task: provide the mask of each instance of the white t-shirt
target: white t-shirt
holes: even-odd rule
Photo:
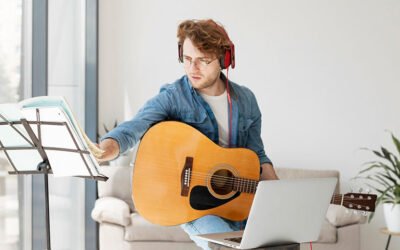
[[[211,96],[200,93],[200,94],[203,98],[209,105],[217,121],[219,134],[219,142],[220,146],[227,147],[229,146],[229,133],[228,108],[227,91],[225,90],[223,94],[218,96]]]

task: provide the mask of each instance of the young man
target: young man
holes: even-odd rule
[[[256,152],[260,161],[261,171],[261,179],[277,179],[272,163],[265,153],[261,136],[261,114],[254,94],[247,88],[227,80],[221,70],[230,66],[234,67],[234,47],[223,27],[212,20],[188,20],[181,23],[177,29],[179,58],[184,65],[186,75],[172,83],[162,87],[159,94],[148,101],[133,119],[123,123],[103,137],[99,147],[105,151],[99,160],[104,161],[113,159],[135,145],[149,128],[156,123],[165,120],[176,120],[189,124],[204,134],[216,143],[224,147],[246,147]],[[189,235],[237,230],[243,227],[244,223],[229,221],[216,216],[206,216],[188,223],[181,226]],[[202,249],[208,249],[206,242],[192,238]]]

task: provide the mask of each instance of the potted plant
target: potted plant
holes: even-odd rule
[[[395,154],[383,147],[380,148],[380,151],[376,150],[366,149],[372,152],[376,156],[378,157],[378,160],[365,163],[366,168],[359,173],[359,178],[363,178],[369,180],[367,185],[378,193],[378,197],[375,205],[383,204],[384,216],[388,230],[392,232],[400,233],[400,142],[391,132],[391,137],[397,151]],[[374,217],[371,213],[370,220]]]

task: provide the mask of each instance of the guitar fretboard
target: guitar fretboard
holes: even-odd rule
[[[233,190],[241,192],[250,193],[255,193],[257,188],[258,183],[259,181],[248,179],[236,177],[234,177],[233,180]]]
[[[334,194],[331,199],[331,203],[330,201],[331,204],[342,205],[343,199],[343,195],[339,194]]]

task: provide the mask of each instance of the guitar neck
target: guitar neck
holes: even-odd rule
[[[330,200],[330,204],[334,204],[344,206],[352,209],[368,211],[374,211],[375,206],[374,205],[374,199],[376,199],[373,195],[363,196],[360,193],[361,196],[356,197],[356,194],[348,195],[338,194],[334,194]],[[233,177],[233,190],[245,193],[255,194],[259,181],[254,180],[245,178]]]
[[[252,193],[253,195],[256,191],[259,181],[255,180],[248,179],[244,178],[234,177],[233,180],[233,190],[236,191],[247,193]]]
[[[341,194],[334,194],[331,199],[330,202],[330,204],[342,205],[344,196]]]

